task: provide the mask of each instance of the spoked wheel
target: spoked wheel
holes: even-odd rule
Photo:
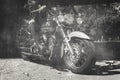
[[[65,44],[64,46],[63,50],[64,48],[64,53],[65,53],[63,57],[63,60],[67,68],[71,70],[72,72],[77,73],[85,73],[91,68],[94,63],[95,65],[95,59],[94,50],[94,46],[92,42],[87,40],[76,39],[72,40],[69,42],[73,51],[74,54],[71,54],[67,46]]]

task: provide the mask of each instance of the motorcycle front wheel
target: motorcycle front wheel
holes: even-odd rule
[[[95,64],[95,57],[94,50],[95,52],[94,47],[94,45],[91,41],[79,39],[73,39],[69,42],[74,54],[71,54],[71,53],[68,48],[67,45],[64,45],[63,48],[64,55],[63,56],[63,61],[66,67],[67,68],[73,72],[74,73],[78,73],[82,74],[80,73],[85,73],[89,71],[91,67]]]

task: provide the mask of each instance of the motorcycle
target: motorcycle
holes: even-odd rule
[[[95,52],[94,45],[94,44],[92,40],[89,36],[82,32],[74,30],[72,27],[68,28],[67,26],[63,24],[64,20],[64,17],[60,15],[62,14],[56,14],[58,15],[53,15],[55,16],[51,19],[48,19],[43,26],[42,28],[41,26],[41,31],[39,35],[36,37],[40,37],[36,40],[35,35],[32,35],[33,33],[30,28],[33,28],[34,26],[35,20],[33,19],[25,22],[27,22],[27,26],[22,27],[19,32],[19,40],[18,38],[19,47],[21,51],[21,55],[23,59],[31,61],[37,59],[49,61],[55,63],[55,62],[57,63],[62,62],[62,66],[63,65],[68,69],[75,73],[84,73],[88,71],[95,63],[95,55],[94,50]],[[32,13],[34,13],[42,11],[47,6],[42,6],[42,7],[38,9],[31,12]],[[52,25],[54,21],[55,25],[55,26],[50,27],[52,22]],[[29,25],[31,26],[28,26]]]

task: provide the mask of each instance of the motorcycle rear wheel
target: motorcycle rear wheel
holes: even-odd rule
[[[91,41],[78,39],[74,39],[69,42],[71,46],[71,47],[73,50],[74,54],[71,54],[69,50],[65,50],[67,46],[64,45],[63,50],[64,54],[63,57],[63,61],[66,67],[67,68],[73,72],[74,73],[78,73],[82,74],[83,73],[87,73],[90,69],[95,63],[95,58],[94,49],[94,45]]]

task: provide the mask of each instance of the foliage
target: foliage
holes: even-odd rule
[[[111,34],[111,35],[115,33],[116,32],[110,32],[113,27],[115,27],[115,23],[116,25],[119,21],[120,23],[120,18],[119,14],[120,10],[118,9],[120,6],[119,6],[120,4],[118,3],[114,3],[116,4],[101,4],[97,5],[99,4],[95,5],[82,5],[80,9],[82,11],[80,11],[83,15],[83,23],[81,27],[86,29],[84,29],[85,31],[83,32],[86,32],[90,35],[95,39],[100,39],[101,36],[106,36],[107,34]]]

